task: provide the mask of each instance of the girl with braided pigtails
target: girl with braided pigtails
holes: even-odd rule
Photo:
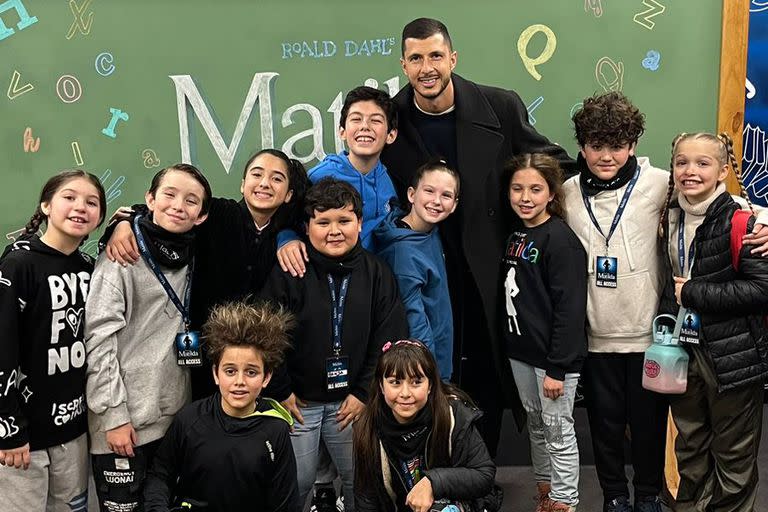
[[[674,141],[669,195],[661,226],[667,274],[661,305],[662,312],[676,314],[680,308],[685,308],[684,345],[690,356],[687,390],[671,399],[673,417],[679,432],[675,445],[681,482],[674,510],[750,511],[754,509],[758,476],[757,460],[762,420],[762,385],[768,375],[768,332],[762,319],[768,303],[768,262],[747,246],[741,248],[737,258],[732,253],[732,219],[741,207],[737,198],[727,193],[724,182],[730,166],[739,180],[743,198],[752,210],[743,186],[731,139],[725,134],[680,134]],[[758,222],[753,213],[742,236]]]

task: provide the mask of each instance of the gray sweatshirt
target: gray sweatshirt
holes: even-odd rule
[[[136,431],[140,446],[161,438],[170,425],[174,416],[191,399],[189,370],[177,365],[174,343],[175,335],[183,329],[182,317],[152,271],[142,258],[133,266],[124,267],[108,260],[103,253],[97,261],[86,306],[85,325],[85,341],[87,353],[87,374],[86,397],[89,410],[88,420],[91,439],[90,451],[94,454],[112,453],[106,442],[106,431],[130,422]],[[187,267],[176,270],[163,269],[166,277],[182,301],[186,283]]]

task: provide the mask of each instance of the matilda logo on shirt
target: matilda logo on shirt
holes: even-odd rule
[[[85,272],[48,276],[48,282],[52,307],[50,347],[48,353],[48,375],[53,375],[58,372],[65,373],[72,368],[81,368],[85,363],[85,346],[82,340],[82,323],[84,311],[82,307],[76,309],[72,306],[84,303],[88,293],[90,274]],[[67,328],[72,332],[73,343],[59,347],[60,333]]]
[[[527,240],[526,233],[517,232],[513,233],[516,238],[508,245],[506,256],[525,260],[533,264],[537,263],[539,256],[539,249],[535,248],[533,241],[528,242]]]

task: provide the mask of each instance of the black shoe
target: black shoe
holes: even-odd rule
[[[634,506],[635,512],[662,512],[662,508],[661,506],[662,502],[658,496],[648,496],[636,500]]]
[[[334,488],[330,487],[318,488],[313,497],[312,504],[309,512],[337,512],[336,502],[337,500],[336,494]]]
[[[629,498],[625,496],[621,496],[616,498],[604,505],[603,512],[633,512],[632,507],[629,502]]]

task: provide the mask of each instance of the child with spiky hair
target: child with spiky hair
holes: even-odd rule
[[[281,308],[266,304],[252,305],[240,301],[216,306],[202,329],[219,391],[210,397],[194,402],[178,413],[158,450],[145,484],[145,507],[147,511],[166,511],[173,505],[216,511],[239,510],[245,503],[258,504],[259,511],[299,511],[296,464],[289,435],[293,421],[290,414],[277,401],[261,396],[262,390],[268,385],[274,369],[283,362],[285,352],[289,347],[287,331],[293,326],[293,316]]]

